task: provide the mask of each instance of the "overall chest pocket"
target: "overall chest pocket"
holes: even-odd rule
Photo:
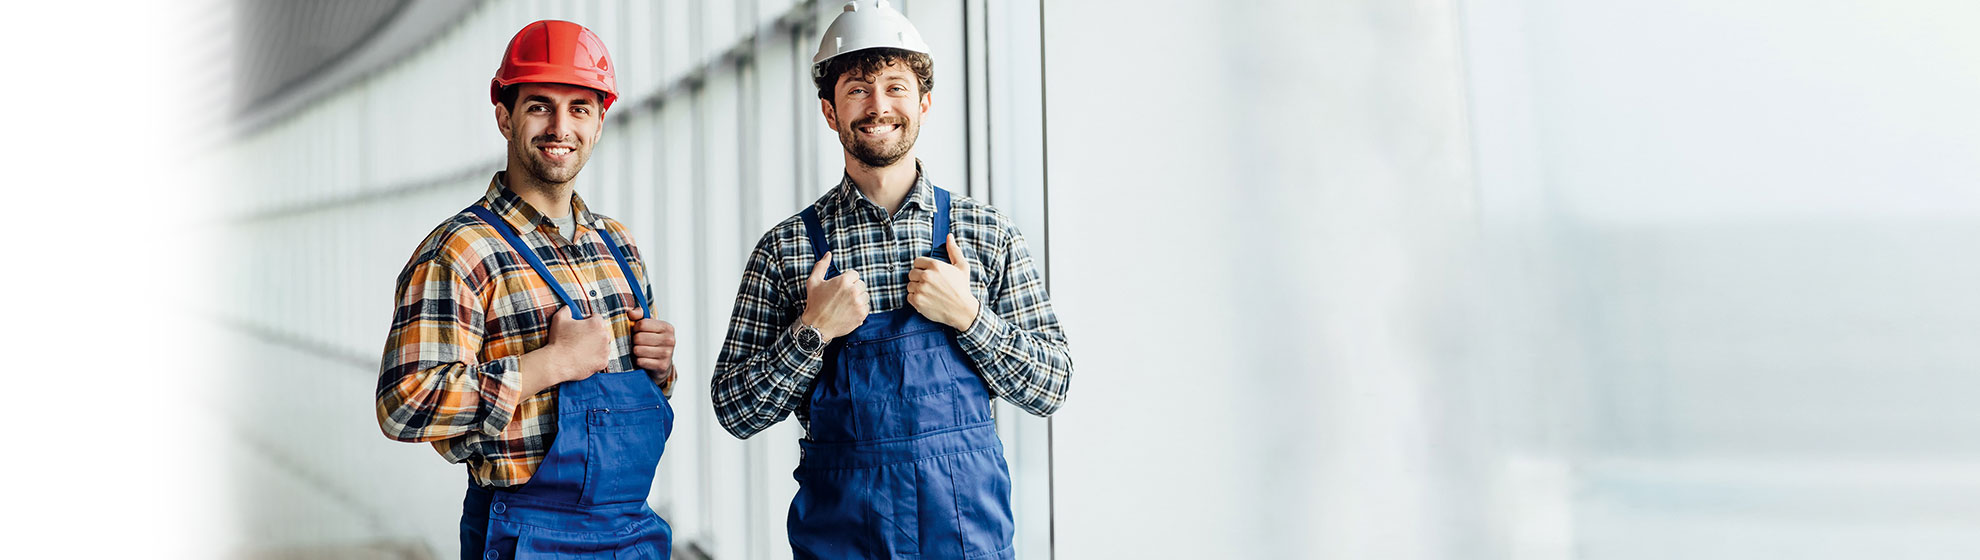
[[[644,501],[650,494],[653,477],[673,424],[673,412],[668,402],[661,398],[656,404],[627,408],[600,408],[587,411],[587,457],[584,486],[580,498],[582,503],[590,505]]]
[[[936,333],[919,333],[901,338],[915,338],[914,344],[880,353],[858,353],[848,352],[835,362],[836,374],[843,377],[843,393],[827,396],[857,402],[869,402],[911,400],[936,394],[954,392],[958,386],[957,379],[975,377],[946,336]]]

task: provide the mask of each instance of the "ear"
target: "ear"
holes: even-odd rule
[[[821,111],[829,127],[836,132],[839,126],[833,104],[831,100],[821,99],[820,102]]]
[[[928,93],[924,92],[921,96],[919,107],[922,116],[925,116],[930,109],[932,104],[932,93]]]
[[[513,140],[509,117],[510,117],[510,110],[504,105],[500,103],[495,103],[495,114],[498,131],[504,136],[505,140]]]

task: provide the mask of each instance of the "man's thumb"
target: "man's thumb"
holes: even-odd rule
[[[960,248],[955,240],[955,236],[952,232],[947,239],[946,251],[952,264],[961,270],[968,271],[970,267],[969,260],[965,257]]]
[[[817,261],[808,278],[808,284],[813,285],[823,282],[831,261],[831,252],[827,251],[822,258]]]

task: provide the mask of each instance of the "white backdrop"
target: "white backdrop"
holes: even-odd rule
[[[1980,387],[1980,262],[1965,255],[1980,236],[1980,121],[1980,42],[1971,37],[1980,12],[1956,1],[1853,4],[1477,1],[1243,4],[1050,2],[1045,13],[1054,288],[1081,359],[1072,401],[1054,424],[1057,548],[1064,557],[1447,558],[1952,558],[1980,554],[1979,412],[1966,397]]]

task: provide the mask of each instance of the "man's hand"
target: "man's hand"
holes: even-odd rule
[[[644,317],[644,311],[635,307],[628,313],[633,322],[632,349],[636,366],[647,371],[654,381],[662,387],[671,388],[676,373],[672,358],[676,347],[676,338],[674,325],[662,320]]]
[[[525,395],[534,395],[544,389],[562,382],[582,380],[608,367],[613,339],[611,327],[602,317],[594,316],[581,320],[571,318],[568,306],[560,306],[552,315],[546,343],[537,349],[520,356],[520,368],[524,378],[522,388]]]
[[[817,329],[826,341],[849,334],[863,323],[870,310],[870,304],[865,284],[857,270],[847,270],[837,277],[830,280],[825,279],[833,255],[828,251],[814,266],[807,280],[807,299],[805,309],[799,320],[803,323]]]
[[[979,311],[979,304],[970,288],[970,265],[951,233],[947,239],[946,251],[954,265],[928,257],[917,257],[909,274],[907,302],[928,319],[950,326],[958,331],[964,331],[973,325]]]

